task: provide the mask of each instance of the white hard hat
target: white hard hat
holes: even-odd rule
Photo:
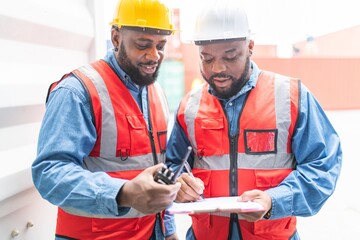
[[[196,45],[200,45],[204,44],[218,40],[243,39],[250,37],[250,31],[246,12],[240,5],[238,1],[232,0],[219,0],[211,2],[201,10],[197,17],[195,26],[195,30],[193,39]]]

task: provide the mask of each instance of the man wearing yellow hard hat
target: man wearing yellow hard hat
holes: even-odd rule
[[[37,156],[32,166],[32,174],[34,183],[41,196],[58,207],[58,212],[55,239],[166,239],[177,239],[173,228],[165,233],[163,219],[163,210],[173,202],[181,184],[163,185],[155,182],[153,176],[163,165],[166,147],[168,108],[165,96],[156,81],[158,71],[164,57],[164,50],[168,37],[174,30],[171,21],[171,9],[159,0],[119,0],[112,23],[111,38],[114,48],[102,59],[72,71],[50,86],[46,106],[46,111],[40,131]]]

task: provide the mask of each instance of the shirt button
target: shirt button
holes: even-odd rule
[[[232,106],[234,104],[231,102],[229,102],[229,106]]]

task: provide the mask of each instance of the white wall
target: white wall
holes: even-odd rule
[[[65,0],[59,1],[37,0],[0,0],[0,148],[0,240],[14,239],[11,236],[12,231],[16,230],[20,233],[15,239],[46,240],[54,238],[54,232],[56,208],[41,198],[33,186],[30,167],[36,155],[36,145],[40,124],[44,110],[45,97],[50,83],[60,79],[62,75],[78,67],[104,55],[105,46],[103,23],[103,1],[95,0]],[[28,222],[33,223],[32,227],[26,227]]]

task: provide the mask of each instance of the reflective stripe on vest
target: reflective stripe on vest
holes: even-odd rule
[[[130,179],[134,178],[144,169],[161,161],[166,148],[167,122],[169,113],[165,96],[157,84],[153,84],[147,87],[148,97],[149,121],[152,131],[148,131],[148,127],[139,107],[129,91],[108,64],[101,60],[90,65],[81,67],[72,72],[82,83],[89,95],[94,115],[94,122],[97,134],[97,139],[93,149],[89,156],[84,159],[83,167],[92,172],[102,171],[115,178]],[[95,239],[101,235],[101,239],[149,239],[154,227],[156,215],[146,215],[132,209],[126,214],[116,218],[103,215],[92,215],[70,208],[63,209],[59,207],[56,234],[78,239]],[[59,83],[51,85],[50,91]]]
[[[256,87],[250,92],[241,111],[239,122],[239,132],[236,152],[232,159],[237,162],[237,192],[239,196],[245,191],[255,189],[264,190],[278,186],[295,167],[296,162],[291,151],[291,139],[298,115],[299,97],[299,81],[267,72],[261,72]],[[185,97],[180,106],[177,117],[179,122],[189,139],[196,154],[193,171],[194,175],[202,179],[205,185],[204,196],[211,197],[230,196],[230,186],[234,173],[230,174],[232,164],[229,160],[231,156],[229,138],[230,134],[227,118],[218,99],[208,93],[208,85],[204,83],[203,87],[193,91]],[[287,239],[295,230],[295,218],[290,217],[274,221],[271,231],[267,224],[275,220],[259,221],[251,224],[241,220],[239,222],[244,239],[260,239],[266,235],[277,236],[281,239]],[[230,213],[193,214],[193,227],[196,238],[201,239],[211,235],[215,239],[227,239],[229,228]]]

